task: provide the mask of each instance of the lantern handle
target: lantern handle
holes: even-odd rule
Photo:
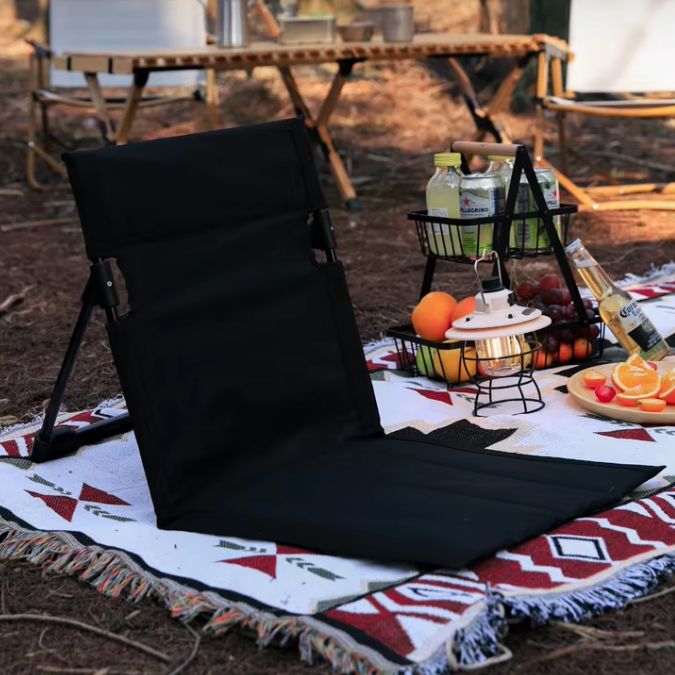
[[[484,306],[488,306],[485,298],[481,279],[478,273],[478,264],[482,262],[489,262],[496,263],[500,283],[503,287],[503,282],[502,273],[499,255],[495,250],[489,251],[484,248],[482,255],[478,258],[476,260],[474,264],[474,271],[481,298]]]

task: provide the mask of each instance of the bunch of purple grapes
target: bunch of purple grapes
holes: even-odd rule
[[[536,283],[526,281],[517,286],[515,293],[518,300],[530,306],[541,310],[544,315],[550,317],[553,325],[564,324],[577,321],[579,317],[569,291],[563,284],[562,280],[557,274],[551,273],[544,276]],[[562,325],[557,329],[547,329],[541,344],[545,352],[556,354],[560,352],[560,345],[564,344],[574,348],[576,340],[584,339],[591,343],[599,336],[600,330],[596,322],[589,325],[574,325],[566,326]],[[587,318],[594,321],[596,317],[593,301],[589,298],[584,298],[583,302]]]

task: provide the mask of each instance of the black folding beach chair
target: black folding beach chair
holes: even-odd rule
[[[656,467],[627,466],[513,455],[475,448],[469,423],[454,425],[455,435],[427,437],[411,429],[386,437],[381,427],[341,264],[336,259],[334,232],[312,162],[310,147],[302,119],[286,121],[65,155],[92,266],[81,315],[45,423],[35,442],[32,459],[43,462],[106,435],[134,428],[160,527],[276,541],[336,554],[458,568],[582,514],[608,506],[658,471]],[[55,415],[88,315],[96,304],[106,310],[109,339],[130,415],[77,431],[53,427]],[[110,261],[118,263],[128,292],[129,311],[120,317]]]

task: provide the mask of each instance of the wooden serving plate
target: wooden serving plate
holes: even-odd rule
[[[611,382],[611,373],[616,363],[592,366],[571,376],[567,386],[570,396],[580,406],[596,414],[610,418],[638,424],[675,425],[675,405],[669,405],[661,412],[650,412],[642,411],[637,408],[623,406],[615,402],[605,403],[598,401],[593,390],[585,386],[583,379],[584,373],[591,370],[606,374],[608,386],[614,386]],[[675,360],[671,357],[657,363],[657,369],[662,375],[675,367]]]

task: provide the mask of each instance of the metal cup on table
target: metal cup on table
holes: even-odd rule
[[[242,47],[247,46],[249,42],[248,25],[248,0],[218,0],[217,11],[217,33],[216,31],[218,45],[224,47]]]
[[[415,32],[414,21],[414,6],[402,4],[400,5],[386,5],[379,8],[380,19],[383,38],[385,42],[408,42],[412,40]]]

